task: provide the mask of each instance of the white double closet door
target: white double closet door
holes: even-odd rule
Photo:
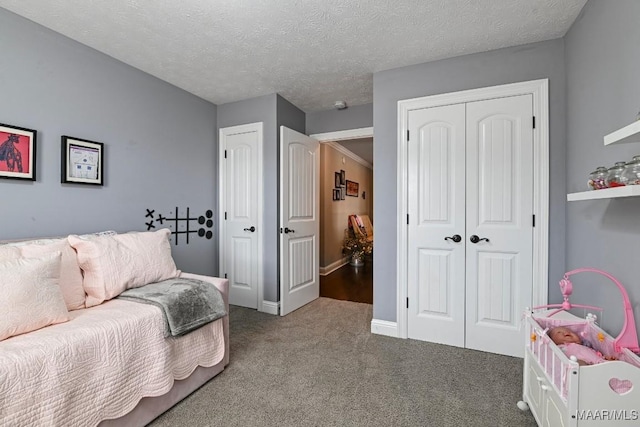
[[[409,111],[408,120],[408,256],[407,261],[408,337],[416,339],[514,356],[523,356],[523,340],[519,321],[523,311],[532,302],[533,212],[533,95],[516,96]]]

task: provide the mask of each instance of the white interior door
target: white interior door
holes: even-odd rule
[[[526,307],[530,307],[532,302],[533,228],[533,155],[532,94],[467,103],[467,172],[466,195],[467,217],[466,266],[467,285],[466,348],[522,357],[524,352],[520,318]]]
[[[221,219],[220,265],[222,274],[229,279],[229,304],[258,309],[261,290],[262,245],[262,187],[261,183],[262,123],[250,124],[220,129],[221,161],[221,211],[223,215]]]
[[[408,114],[408,206],[409,222],[407,231],[408,337],[520,357],[523,352],[521,333],[518,327],[520,314],[532,301],[533,229],[533,202],[532,95],[521,95],[496,99],[414,110]]]
[[[416,339],[463,347],[465,316],[464,298],[465,292],[465,190],[465,104],[459,104],[411,111],[409,115],[408,174],[408,191],[410,195],[408,206],[409,221],[408,228],[408,337]]]
[[[283,316],[318,298],[319,293],[319,141],[282,126],[280,130],[280,262],[280,314]]]

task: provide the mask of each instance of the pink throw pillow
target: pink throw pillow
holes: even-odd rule
[[[85,307],[98,305],[107,300],[114,298],[126,289],[137,287],[179,276],[180,272],[177,268],[171,254],[171,249],[168,237],[170,233],[170,229],[163,229],[155,232],[142,232],[121,234],[110,236],[101,236],[85,239],[75,235],[68,236],[69,244],[76,250],[79,265],[84,274],[83,285],[86,294]]]
[[[0,291],[2,295],[0,299],[0,340],[39,329],[49,325],[68,321],[69,317],[62,294],[58,285],[60,267],[61,253],[55,252],[41,258],[20,258],[15,260],[0,262]]]
[[[85,292],[83,286],[83,280],[82,273],[78,264],[76,254],[74,250],[69,244],[66,239],[56,239],[49,241],[45,241],[19,246],[22,256],[26,258],[37,258],[53,252],[61,252],[60,277],[59,285],[67,307],[69,311],[80,309],[85,307]]]

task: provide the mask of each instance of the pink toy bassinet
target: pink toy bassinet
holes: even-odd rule
[[[616,426],[640,426],[640,412],[638,405],[640,398],[640,358],[636,353],[640,351],[632,307],[626,291],[617,279],[605,271],[589,268],[582,268],[567,272],[559,283],[563,296],[563,303],[539,306],[525,312],[525,321],[527,330],[526,347],[523,369],[523,400],[517,403],[521,410],[530,409],[539,425],[550,426],[604,426],[609,421],[616,420]],[[622,295],[625,317],[623,327],[619,335],[614,338],[596,325],[597,316],[591,313],[582,318],[570,313],[570,309],[581,308],[603,312],[602,308],[588,305],[572,304],[569,299],[573,288],[570,276],[585,272],[603,275],[615,284]],[[547,330],[557,326],[565,326],[581,336],[582,340],[591,344],[594,350],[607,355],[614,355],[618,360],[581,367],[574,356],[570,358],[547,336]]]

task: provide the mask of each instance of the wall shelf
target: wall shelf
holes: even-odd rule
[[[604,145],[618,144],[623,143],[636,142],[640,142],[640,119],[628,125],[609,134],[604,136]]]
[[[640,185],[629,185],[620,187],[610,188],[573,193],[569,193],[567,196],[567,201],[573,201],[590,200],[603,199],[627,197],[640,196]]]

